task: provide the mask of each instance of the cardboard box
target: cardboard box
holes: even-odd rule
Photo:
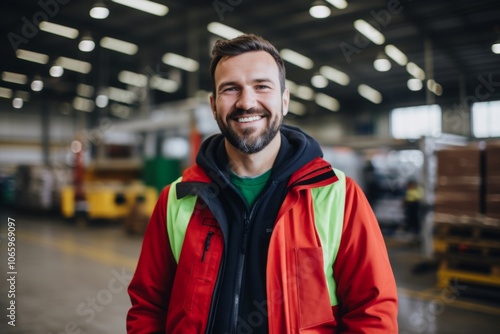
[[[448,149],[435,152],[437,153],[438,176],[449,176],[447,177],[456,176],[474,176],[478,177],[481,176],[481,150],[477,146],[449,149]]]
[[[449,192],[436,192],[435,207],[435,212],[440,213],[456,215],[478,216],[481,212],[481,200],[480,191],[465,193]]]

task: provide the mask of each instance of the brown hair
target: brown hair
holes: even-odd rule
[[[215,71],[218,64],[223,57],[240,55],[247,52],[260,51],[264,51],[270,54],[274,59],[278,67],[281,90],[283,92],[285,88],[285,78],[286,74],[284,62],[278,51],[270,42],[259,36],[252,34],[244,34],[230,40],[218,40],[215,44],[212,50],[212,57],[209,68],[212,81],[213,91],[214,98],[216,96],[215,77]]]

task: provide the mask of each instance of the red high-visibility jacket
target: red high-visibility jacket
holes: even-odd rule
[[[343,209],[342,235],[333,267],[337,305],[331,305],[325,273],[322,267],[322,247],[314,219],[312,188],[324,187],[340,182],[336,176],[319,182],[302,183],[288,192],[278,214],[269,246],[266,281],[268,299],[266,305],[262,305],[262,315],[268,316],[269,333],[359,333],[380,334],[397,333],[397,292],[394,278],[378,223],[363,193],[352,179],[345,177],[345,205]],[[185,231],[181,254],[174,254],[173,250],[180,247],[171,245],[166,226],[166,216],[170,186],[166,187],[161,194],[146,232],[138,265],[129,289],[132,305],[127,318],[128,333],[206,333],[212,299],[218,276],[224,243],[220,228],[207,206],[197,202]],[[332,168],[323,159],[317,158],[293,174],[289,184],[306,177],[314,180],[314,172],[322,168]],[[210,179],[200,167],[194,166],[184,172],[182,182],[210,182]],[[309,269],[305,275],[303,263],[309,263]],[[204,245],[210,233],[209,249]]]

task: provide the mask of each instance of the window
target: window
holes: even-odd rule
[[[423,136],[439,136],[441,133],[442,123],[441,108],[437,105],[428,105],[424,106],[419,106],[403,108],[397,108],[392,110],[390,116],[390,124],[392,136],[397,139],[418,139]]]
[[[473,135],[478,138],[495,137],[500,137],[500,101],[492,101],[490,102],[477,102],[472,105],[472,127]]]

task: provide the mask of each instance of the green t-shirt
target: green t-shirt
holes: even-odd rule
[[[250,208],[253,205],[256,199],[259,195],[265,186],[271,175],[271,169],[266,172],[258,176],[254,177],[241,177],[231,172],[230,179],[231,183],[238,189],[243,196]]]

